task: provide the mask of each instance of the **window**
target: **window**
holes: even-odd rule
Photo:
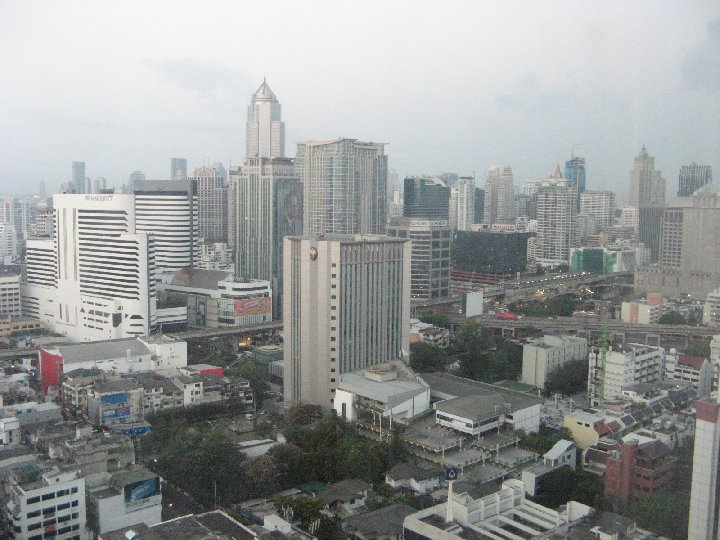
[[[36,530],[37,529],[43,526],[42,525],[40,522],[36,522],[38,523],[35,523],[28,525],[28,531]]]
[[[73,494],[78,492],[78,488],[76,487],[72,487],[71,489],[71,493],[73,493]]]
[[[35,511],[27,513],[27,518],[32,518],[37,517],[42,513],[40,512],[42,511],[38,510],[36,511]]]
[[[65,496],[70,494],[70,490],[68,489],[63,489],[65,490],[60,490],[56,493],[58,497]]]
[[[55,493],[54,492],[50,493],[47,493],[41,496],[43,501],[48,500],[54,499],[55,497]]]
[[[32,504],[36,503],[40,501],[40,497],[38,496],[30,498],[27,499],[27,504]]]
[[[72,501],[71,506],[73,507],[77,507],[78,505],[78,501],[76,500],[74,501]]]

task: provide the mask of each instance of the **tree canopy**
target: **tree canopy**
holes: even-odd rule
[[[447,363],[448,356],[446,350],[428,343],[420,342],[410,343],[410,366],[418,373],[429,372],[444,371]]]
[[[678,325],[683,325],[687,324],[685,319],[679,312],[675,311],[671,311],[664,314],[658,320],[659,324]]]
[[[587,388],[588,374],[588,362],[584,359],[567,362],[550,371],[547,376],[545,386],[545,392],[547,396],[556,393],[568,395],[574,394],[582,391]]]

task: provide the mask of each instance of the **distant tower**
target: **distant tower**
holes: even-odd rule
[[[354,139],[341,138],[330,141],[307,141],[297,143],[296,172],[303,185],[304,234],[356,234],[360,233],[375,234],[385,234],[387,208],[386,201],[388,168],[383,143],[364,142]]]
[[[515,215],[514,208],[514,190],[512,169],[508,166],[503,168],[502,170],[498,167],[491,167],[488,171],[485,184],[484,213],[483,222],[490,225],[497,223],[500,224],[514,224]]]
[[[413,176],[404,179],[404,201],[403,216],[413,218],[449,219],[449,210],[450,190],[445,183],[439,178],[427,176]]]
[[[662,217],[665,204],[665,197],[666,183],[660,171],[655,170],[654,158],[648,155],[645,147],[643,146],[639,155],[635,158],[630,177],[630,205],[639,209],[639,239],[651,252],[651,260],[654,262],[658,260],[660,243]]]
[[[564,178],[574,184],[578,197],[578,208],[579,206],[579,198],[586,189],[586,171],[585,158],[572,156],[571,159],[565,162]]]
[[[198,205],[197,213],[198,217],[198,235],[205,242],[227,242],[227,229],[228,189],[224,181],[223,173],[212,167],[195,168],[193,175],[188,179],[196,184]]]
[[[44,180],[40,180],[39,184],[38,191],[40,198],[44,198],[46,194],[46,184]]]
[[[264,78],[263,82],[253,96],[248,111],[246,129],[246,158],[261,157],[268,158],[285,157],[285,126],[281,119],[281,105],[276,96],[270,88]]]
[[[183,158],[171,158],[171,171],[170,180],[183,180],[187,179],[187,160]]]
[[[577,214],[576,207],[577,195],[575,185],[565,179],[553,177],[543,181],[537,193],[537,224],[536,259],[543,266],[552,267],[569,264],[570,247],[575,247],[576,241],[575,218]]]
[[[75,193],[85,193],[85,162],[72,162],[72,184],[73,184]]]
[[[475,183],[473,177],[462,177],[451,187],[450,208],[450,225],[453,230],[470,230],[470,226],[474,223],[475,211]]]
[[[700,188],[707,184],[712,183],[712,171],[711,166],[705,165],[699,165],[693,162],[691,165],[683,165],[680,170],[679,177],[679,187],[677,195],[680,197],[689,197]]]

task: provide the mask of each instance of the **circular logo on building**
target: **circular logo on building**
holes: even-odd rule
[[[318,252],[316,248],[315,247],[311,247],[310,250],[310,259],[314,261],[317,260],[318,254]]]

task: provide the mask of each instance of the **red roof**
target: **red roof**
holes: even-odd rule
[[[617,431],[621,429],[622,428],[621,424],[618,421],[614,420],[610,422],[607,425],[608,428],[613,431]]]
[[[679,357],[679,363],[685,365],[689,366],[698,371],[701,369],[705,360],[704,358],[700,357],[681,354]]]
[[[602,437],[603,436],[608,435],[612,433],[612,431],[605,423],[601,423],[601,424],[594,426],[595,431]]]

